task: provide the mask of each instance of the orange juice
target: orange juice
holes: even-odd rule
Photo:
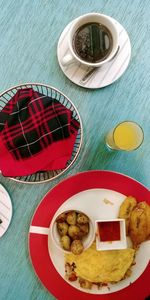
[[[143,131],[142,129],[137,123],[129,121],[125,121],[116,126],[108,135],[106,141],[107,144],[110,148],[115,149],[129,151],[137,149],[141,144],[143,140]]]

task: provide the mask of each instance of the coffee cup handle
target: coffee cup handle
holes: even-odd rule
[[[70,54],[67,54],[63,57],[61,61],[62,65],[66,66],[71,64],[75,62],[75,58],[69,53]]]

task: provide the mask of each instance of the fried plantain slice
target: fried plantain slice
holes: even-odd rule
[[[126,197],[124,201],[122,203],[119,210],[119,214],[118,217],[121,218],[125,219],[126,223],[126,235],[128,235],[129,224],[130,218],[131,213],[134,208],[136,207],[137,203],[136,199],[134,197],[130,196],[129,196],[127,197]]]
[[[144,202],[139,202],[133,210],[132,210],[130,218],[129,227],[129,236],[130,236],[134,246],[134,248],[138,247],[142,242],[146,241],[150,234],[150,208],[149,206],[146,202],[142,201]]]
[[[146,202],[145,213],[146,211],[147,225],[147,235],[149,239],[150,237],[150,204],[149,206]]]

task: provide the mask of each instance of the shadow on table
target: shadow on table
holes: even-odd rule
[[[112,161],[116,160],[119,153],[118,151],[109,149],[106,145],[105,140],[105,135],[100,141],[94,152],[94,155],[92,159],[92,167],[94,167],[94,169],[99,169],[99,167],[103,168],[107,168],[107,166],[109,166]]]

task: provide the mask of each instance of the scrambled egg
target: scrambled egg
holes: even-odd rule
[[[127,271],[130,267],[134,259],[135,254],[135,250],[130,248],[126,249],[119,250],[99,251],[96,250],[96,246],[95,241],[92,246],[79,255],[69,254],[65,254],[65,262],[70,264],[75,263],[76,266],[75,271],[77,276],[89,281],[97,283],[99,282],[104,283],[113,282],[117,282],[123,279]]]

